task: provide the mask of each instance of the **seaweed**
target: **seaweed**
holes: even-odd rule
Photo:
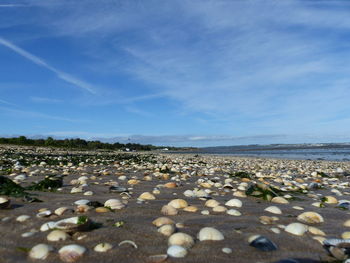
[[[259,184],[252,184],[246,191],[246,195],[253,196],[259,198],[263,198],[261,199],[269,201],[274,197],[279,196],[280,190],[271,186],[268,186],[264,184]]]
[[[88,217],[86,216],[79,216],[78,219],[77,224],[80,225],[86,223],[88,221]]]
[[[239,171],[240,172],[236,172],[232,174],[230,174],[230,177],[234,177],[245,178],[251,179],[252,178],[252,174],[251,174],[247,172]]]
[[[41,181],[40,181],[37,183],[35,183],[30,186],[26,188],[27,190],[38,191],[52,191],[63,186],[63,181],[62,177],[52,176],[47,176],[46,178]]]
[[[12,180],[4,176],[1,176],[0,174],[0,194],[3,195],[17,197],[21,197],[30,196],[28,195],[30,194],[25,191],[26,189],[12,181]]]

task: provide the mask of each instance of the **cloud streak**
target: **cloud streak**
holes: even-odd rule
[[[50,65],[42,59],[19,47],[9,41],[4,39],[5,38],[0,37],[0,45],[2,45],[10,49],[16,53],[20,55],[34,63],[56,74],[57,77],[63,80],[68,83],[73,85],[90,93],[91,94],[96,94],[96,92],[94,88],[90,84],[83,81],[69,74],[59,70],[54,67]]]

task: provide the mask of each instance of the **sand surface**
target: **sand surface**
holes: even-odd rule
[[[118,160],[105,164],[77,164],[69,167],[65,165],[31,165],[13,170],[5,176],[12,179],[19,174],[31,175],[20,184],[24,186],[43,179],[48,174],[65,174],[63,187],[57,191],[51,192],[33,191],[43,203],[30,203],[11,197],[11,208],[0,210],[0,262],[32,262],[27,253],[17,248],[30,248],[39,243],[51,244],[55,249],[43,262],[61,262],[57,250],[68,244],[80,244],[88,250],[78,262],[147,262],[149,255],[166,254],[169,238],[159,233],[151,221],[161,216],[161,208],[173,199],[180,198],[197,207],[198,211],[194,213],[179,210],[178,215],[168,216],[177,223],[183,223],[183,227],[176,230],[189,234],[196,240],[195,244],[184,258],[168,258],[165,262],[275,262],[283,259],[297,258],[306,260],[298,262],[330,262],[334,260],[317,240],[313,239],[314,235],[308,232],[301,236],[292,235],[284,231],[281,225],[297,222],[296,216],[306,211],[314,211],[322,215],[325,222],[313,225],[325,232],[326,238],[341,237],[342,233],[350,229],[342,225],[350,216],[349,210],[338,209],[336,204],[327,204],[322,208],[313,206],[312,203],[319,201],[321,197],[329,195],[335,196],[339,200],[350,200],[349,180],[345,173],[350,170],[350,164],[346,162],[341,163],[321,161],[294,161],[250,158],[155,154],[152,163],[124,163]],[[303,194],[295,193],[301,200],[292,200],[287,204],[277,204],[254,197],[236,197],[232,196],[243,179],[232,177],[233,190],[214,186],[207,188],[201,187],[198,179],[209,180],[215,178],[213,182],[224,184],[224,180],[229,178],[228,171],[246,171],[252,173],[254,177],[249,181],[244,179],[248,185],[257,182],[270,182],[284,174],[291,176],[290,181],[300,178],[305,185],[315,181],[323,185],[323,189],[307,191]],[[126,208],[99,214],[93,208],[83,213],[69,212],[59,216],[53,214],[47,218],[36,218],[38,210],[44,208],[53,211],[59,207],[66,206],[76,210],[75,201],[82,199],[104,203],[107,199],[116,198],[123,200],[119,193],[109,193],[109,187],[114,182],[129,189],[130,198],[123,201],[127,202]],[[49,243],[46,238],[49,232],[38,231],[44,223],[78,215],[85,215],[93,221],[103,224],[99,229],[73,234],[69,240]],[[205,207],[205,200],[195,197],[187,197],[183,194],[185,190],[192,190],[196,187],[212,191],[209,196],[223,204],[234,197],[244,202],[242,208],[234,208],[241,212],[242,216],[234,216],[223,213],[214,213],[211,208]],[[263,252],[249,245],[248,238],[256,234],[263,235],[275,243],[279,249],[269,252]],[[223,233],[225,239],[221,241],[198,241],[196,237],[200,229],[207,226],[214,227]],[[70,194],[75,179],[83,175],[88,177],[87,184],[82,193]],[[156,200],[137,202],[140,193],[152,191],[159,188],[160,194],[155,194]],[[115,247],[104,254],[93,251],[94,246],[102,242],[109,242]],[[274,225],[263,225],[258,218],[263,215],[279,217]],[[274,215],[263,210],[270,205],[277,205],[282,211],[282,215]],[[333,181],[328,178],[310,176],[312,171],[323,171],[337,180]],[[124,240],[132,240],[138,245],[137,249],[129,245],[118,247],[118,243]],[[45,150],[30,154],[39,156],[40,161],[51,158]],[[16,222],[16,216],[27,215],[32,217],[24,222]],[[30,150],[17,147],[11,151],[24,155]],[[162,187],[166,182],[177,182],[177,187],[173,188]],[[32,236],[24,238],[20,235],[31,230],[36,233]],[[127,181],[133,178],[141,181],[135,185],[130,185]],[[221,251],[225,247],[232,248],[232,253],[226,254]],[[113,226],[116,221],[124,221],[124,227]],[[271,231],[271,227],[280,228],[281,233],[277,234]],[[64,152],[51,151],[51,154],[65,156]],[[342,196],[338,196],[330,189],[338,189]],[[209,216],[201,214],[202,210],[210,210]],[[92,196],[83,195],[87,191],[94,191]],[[304,211],[295,210],[293,206],[303,207]],[[336,173],[336,168],[342,168],[343,174]],[[5,158],[4,152],[9,150],[2,147],[2,158]],[[84,239],[78,240],[80,235],[86,235]],[[120,176],[126,176],[126,180],[120,180]],[[161,170],[166,163],[169,168]],[[146,180],[145,175],[149,176],[152,180]],[[338,187],[342,181],[344,186]],[[107,159],[101,154],[101,159]],[[156,173],[160,171],[161,177]]]

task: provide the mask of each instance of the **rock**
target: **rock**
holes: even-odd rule
[[[276,197],[272,198],[271,202],[281,204],[288,204],[289,202],[289,201],[282,197]]]
[[[47,240],[50,241],[55,241],[53,242],[59,241],[63,241],[67,240],[70,236],[65,232],[61,230],[54,230],[50,232],[47,236]]]
[[[242,207],[242,201],[238,199],[232,199],[228,201],[224,204],[227,206],[232,207],[238,207],[238,208]]]
[[[86,250],[87,249],[82,246],[74,244],[70,244],[72,245],[68,245],[64,246],[58,251],[60,259],[64,262],[70,263],[73,262],[77,261],[78,259],[82,257]]]
[[[182,258],[186,256],[187,254],[187,250],[184,248],[180,246],[176,245],[173,245],[169,247],[167,251],[167,254],[172,257],[178,258]]]
[[[165,217],[160,217],[156,219],[151,223],[157,227],[159,227],[163,225],[171,224],[175,224],[175,223],[172,219]]]
[[[175,232],[175,228],[173,224],[169,224],[167,225],[163,225],[159,227],[158,232],[166,236],[170,236]]]
[[[281,209],[276,206],[270,206],[266,208],[263,210],[274,214],[282,214],[282,213]]]
[[[51,251],[53,251],[53,247],[49,245],[45,244],[39,244],[37,245],[33,246],[29,253],[29,257],[33,259],[39,259],[43,260],[46,259],[50,252]]]
[[[288,225],[287,225],[285,229],[285,231],[294,235],[302,236],[308,229],[309,228],[305,225],[300,223],[292,223]]]
[[[271,241],[267,238],[263,236],[257,235],[253,235],[255,236],[251,236],[248,241],[249,241],[249,245],[254,247],[262,251],[272,251],[277,250],[277,246]]]
[[[223,240],[224,238],[223,234],[218,230],[212,227],[203,227],[198,234],[198,239],[201,241],[209,240],[213,240],[217,241],[219,240]]]
[[[106,252],[111,249],[112,249],[113,246],[109,243],[107,243],[103,242],[105,243],[101,243],[97,244],[94,248],[94,251],[99,252]]]
[[[142,193],[139,197],[139,199],[144,200],[154,200],[156,199],[154,195],[152,193],[148,192],[146,192]]]
[[[168,244],[169,246],[176,245],[181,246],[188,249],[189,248],[190,248],[194,245],[194,241],[192,237],[189,235],[188,234],[179,232],[171,235],[168,240]]]
[[[173,216],[171,215],[176,215],[178,214],[178,210],[172,206],[170,205],[164,205],[161,210],[161,213],[164,215]]]
[[[311,224],[315,224],[324,222],[324,221],[323,217],[319,214],[315,212],[305,212],[301,214],[296,218],[300,221],[304,223]]]
[[[107,200],[104,204],[104,206],[109,208],[113,210],[118,210],[124,208],[125,206],[121,200],[117,199],[111,199]]]
[[[181,199],[175,199],[171,201],[168,204],[168,205],[173,207],[177,209],[181,209],[187,207],[188,205],[188,204],[185,200]]]

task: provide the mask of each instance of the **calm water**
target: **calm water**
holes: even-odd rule
[[[212,154],[218,154],[238,156],[244,156],[265,157],[274,158],[289,159],[312,160],[319,160],[342,161],[350,161],[350,146],[345,148],[322,148],[300,149],[295,148],[291,149],[270,149],[266,150],[262,149],[256,150],[243,150],[245,151],[234,149],[212,150],[208,150],[206,149],[197,153]]]

